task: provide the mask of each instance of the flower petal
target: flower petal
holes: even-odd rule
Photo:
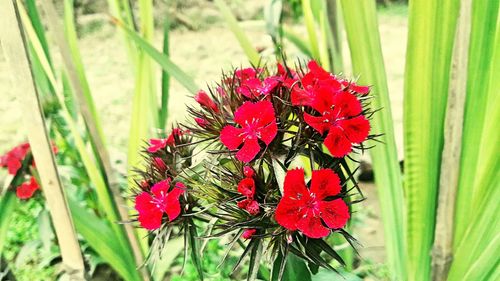
[[[317,200],[322,200],[327,197],[337,195],[341,191],[340,180],[337,174],[333,170],[329,169],[323,169],[319,170],[312,171],[312,176],[310,189],[311,193],[315,193]]]
[[[332,126],[330,129],[328,134],[324,142],[325,145],[333,156],[338,158],[343,157],[349,153],[352,149],[352,145],[349,139],[345,135],[342,129],[337,126]]]
[[[229,149],[232,150],[237,149],[239,145],[243,142],[243,138],[240,136],[242,132],[242,129],[236,128],[232,126],[228,125],[221,130],[220,137],[221,142]]]
[[[165,148],[165,147],[167,144],[167,139],[157,139],[153,138],[149,140],[150,145],[147,150],[151,153],[154,153],[161,149]]]
[[[170,222],[174,220],[179,216],[181,212],[180,197],[185,191],[185,187],[183,183],[179,182],[178,182],[172,191],[167,195],[166,200],[166,206],[165,211],[167,214]]]
[[[302,218],[304,208],[296,204],[298,202],[295,200],[291,200],[283,197],[277,206],[275,213],[275,218],[278,224],[290,230],[296,230],[298,221]]]
[[[278,129],[276,122],[273,120],[270,124],[264,127],[259,129],[260,137],[261,140],[267,145],[269,145],[272,141],[276,137]]]
[[[153,186],[151,189],[151,191],[157,199],[163,199],[167,194],[170,188],[170,184],[171,182],[170,178],[168,178],[155,184]]]
[[[331,201],[321,201],[320,204],[321,217],[327,226],[333,229],[336,229],[344,227],[350,217],[348,206],[346,204],[342,199],[338,199]]]
[[[273,121],[275,121],[275,114],[273,106],[270,101],[265,100],[254,103],[250,102],[246,102],[242,105],[236,110],[234,119],[236,123],[237,123],[243,127],[248,123],[253,123],[253,121],[257,119],[260,126],[264,126],[267,125]]]
[[[299,220],[297,224],[297,228],[305,235],[311,238],[321,238],[329,235],[330,231],[328,228],[324,227],[322,223],[320,218],[309,213],[308,215],[304,216]]]
[[[253,138],[254,139],[247,139],[244,143],[243,147],[237,152],[236,157],[238,160],[247,163],[253,160],[260,150],[260,146],[257,139]]]
[[[327,120],[325,117],[321,116],[317,117],[311,115],[307,113],[304,113],[304,119],[306,123],[317,131],[321,134],[323,134],[327,131],[328,131],[331,126],[331,125]]]
[[[140,194],[136,196],[135,201],[135,208],[138,212],[139,214],[144,213],[150,212],[151,210],[156,209],[161,212],[157,206],[151,201],[153,201],[153,197],[147,192],[141,192]]]
[[[343,130],[349,140],[353,143],[360,143],[364,141],[368,137],[370,129],[370,124],[368,120],[363,116],[359,116],[355,118],[342,120],[337,123]]]
[[[139,213],[138,220],[141,226],[149,230],[153,230],[157,229],[161,227],[163,212],[162,212],[158,210],[152,210],[147,212]]]
[[[362,109],[360,101],[353,94],[343,91],[333,96],[334,113],[336,116],[343,117],[352,117],[357,115],[361,113]]]

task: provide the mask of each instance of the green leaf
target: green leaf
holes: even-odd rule
[[[166,56],[153,47],[153,46],[135,32],[130,29],[117,19],[114,19],[115,24],[116,24],[124,31],[132,41],[136,43],[138,47],[151,57],[154,60],[166,71],[173,77],[177,80],[189,91],[194,94],[200,89],[196,84],[192,78],[184,72]]]
[[[405,189],[407,200],[407,226],[406,233],[408,256],[408,280],[428,280],[431,276],[431,249],[434,235],[436,208],[443,141],[443,129],[448,90],[450,68],[459,4],[458,0],[445,0],[441,1],[427,0],[409,2],[409,29],[407,46],[405,80],[404,109],[403,121],[404,129],[405,163]]]
[[[10,228],[9,227],[13,217],[13,213],[16,209],[19,203],[19,201],[15,194],[12,190],[7,190],[5,194],[0,197],[0,254],[2,252],[6,238],[7,233]]]
[[[363,279],[354,274],[343,271],[336,272],[324,270],[320,270],[318,274],[312,276],[312,281],[362,281]]]
[[[168,113],[169,92],[170,88],[170,76],[168,72],[163,70],[161,80],[161,104],[159,116],[159,128],[164,129],[167,123]],[[165,56],[169,56],[169,37],[170,23],[168,18],[166,17],[164,21],[164,25],[163,34],[164,34],[163,41],[163,53]]]
[[[318,60],[320,57],[319,49],[316,32],[315,29],[315,23],[314,18],[313,11],[311,7],[311,1],[309,0],[302,0],[302,6],[304,17],[304,23],[305,23],[308,35],[310,50],[311,48],[312,58]]]
[[[379,144],[370,150],[374,169],[377,176],[375,180],[378,187],[378,195],[381,207],[388,266],[393,279],[400,280],[406,280],[406,256],[404,230],[403,226],[404,202],[402,186],[402,178],[398,161],[390,100],[388,90],[386,73],[382,53],[376,13],[376,7],[374,1],[368,0],[357,1],[343,0],[341,3],[354,72],[360,76],[360,84],[372,84],[372,92],[375,98],[372,103],[373,109],[383,109],[375,113],[371,122],[372,127],[371,134],[384,134],[379,138],[384,144]]]
[[[215,5],[216,5],[222,14],[222,16],[226,22],[228,26],[233,33],[237,39],[248,58],[251,64],[258,67],[260,60],[260,55],[252,45],[250,40],[243,30],[238,24],[237,20],[233,15],[226,3],[222,0],[214,0]]]
[[[283,277],[282,281],[295,281],[299,280],[304,281],[312,281],[311,273],[309,271],[305,262],[293,254],[289,253],[287,256],[287,260]]]

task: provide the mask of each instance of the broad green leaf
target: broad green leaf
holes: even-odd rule
[[[229,28],[233,33],[247,56],[251,64],[255,66],[258,66],[260,62],[260,55],[252,45],[250,40],[243,30],[239,25],[236,19],[225,2],[226,1],[220,0],[214,0],[215,5],[216,5],[222,14],[222,16],[226,22]]]
[[[393,279],[400,280],[406,280],[406,259],[403,219],[404,210],[401,172],[399,167],[394,133],[393,122],[385,69],[382,53],[376,14],[376,9],[374,1],[368,0],[357,1],[343,0],[341,3],[354,73],[361,76],[359,83],[372,86],[371,90],[374,97],[372,104],[373,109],[383,109],[375,113],[371,122],[372,127],[371,134],[384,134],[379,139],[383,142],[370,150],[373,165],[376,175],[375,181],[378,187],[378,195],[381,207],[384,230],[384,238],[386,242],[386,252],[388,265]]]

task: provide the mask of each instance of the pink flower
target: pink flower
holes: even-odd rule
[[[350,217],[348,207],[342,199],[337,199],[326,201],[327,197],[332,197],[337,195],[341,192],[340,180],[333,170],[329,169],[316,170],[312,172],[311,187],[308,189],[304,180],[304,169],[295,169],[287,172],[284,184],[284,194],[276,209],[275,218],[279,224],[289,230],[299,230],[307,236],[311,238],[321,238],[326,236],[330,233],[330,229],[336,229],[344,227]],[[327,227],[323,226],[323,222]]]
[[[205,91],[202,90],[201,89],[195,97],[195,100],[204,108],[212,110],[217,113],[219,110],[215,102],[209,97]]]
[[[242,237],[242,238],[247,240],[251,238],[256,232],[258,230],[254,229],[247,229],[243,232]]]
[[[34,177],[31,177],[30,181],[28,182],[23,183],[19,186],[17,187],[16,192],[16,196],[20,199],[28,199],[32,197],[35,192],[35,191],[39,189],[39,185]]]
[[[151,189],[151,193],[146,191],[140,193],[135,199],[135,209],[139,212],[138,220],[141,226],[149,230],[154,230],[161,227],[163,214],[166,213],[170,223],[179,216],[181,212],[180,196],[184,193],[185,187],[183,183],[178,182],[169,193],[171,182],[170,178],[155,184]]]
[[[259,139],[265,143],[265,145],[269,145],[275,137],[277,133],[277,128],[276,119],[272,103],[268,101],[260,101],[255,103],[250,102],[246,102],[236,110],[234,120],[241,128],[228,125],[223,128],[220,134],[221,141],[228,149],[233,150],[237,149],[242,143],[243,145],[236,154],[236,158],[241,161],[247,163],[253,160],[259,152],[261,148],[258,141]]]

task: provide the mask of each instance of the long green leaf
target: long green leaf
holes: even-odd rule
[[[260,61],[260,56],[256,50],[252,45],[250,40],[241,28],[226,3],[222,0],[214,0],[214,2],[218,8],[221,12],[223,17],[227,24],[230,29],[236,37],[237,39],[252,65],[257,66]]]
[[[315,28],[315,24],[313,12],[311,6],[311,1],[309,0],[302,0],[302,7],[304,15],[304,20],[308,34],[309,43],[310,49],[311,47],[312,58],[318,60],[320,59],[319,45],[318,44],[316,32]]]
[[[16,197],[13,191],[7,190],[5,194],[0,198],[0,255],[3,250],[4,244],[6,240],[7,231],[10,229],[9,226],[11,222],[13,217],[13,213],[17,207],[19,201]]]
[[[377,145],[370,151],[376,175],[375,179],[378,187],[378,194],[382,213],[387,259],[392,278],[396,280],[405,280],[406,270],[403,217],[404,210],[401,173],[399,168],[392,119],[391,105],[389,97],[385,68],[383,60],[374,1],[368,0],[357,1],[343,0],[341,4],[345,20],[345,24],[354,72],[360,75],[360,82],[366,84],[373,84],[372,91],[375,97],[373,104],[374,109],[382,109],[373,116],[371,134],[384,134],[380,139],[384,144]],[[364,42],[358,42],[361,37]]]
[[[443,128],[452,52],[458,11],[459,0],[446,0],[440,1],[428,0],[410,1],[409,12],[409,28],[406,59],[404,107],[405,179],[405,189],[407,197],[407,225],[408,261],[409,265],[407,280],[428,280],[430,276],[430,256],[434,233],[436,206],[436,199],[438,191],[441,152],[443,144]]]
[[[109,224],[93,214],[88,212],[73,198],[69,198],[69,204],[77,231],[80,233],[90,246],[126,280],[130,281],[137,280],[141,280],[134,265],[134,261],[132,256],[123,253],[121,243],[116,240],[114,230]]]
[[[498,81],[498,74],[492,73],[494,65],[499,63],[498,59],[492,59],[494,50],[499,48],[497,40],[495,44],[495,33],[498,33],[498,25],[499,1],[477,1],[473,1],[468,73],[466,107],[465,105],[461,160],[461,172],[459,178],[459,185],[456,204],[455,227],[454,246],[456,247],[461,240],[470,220],[471,212],[475,206],[473,202],[474,194],[481,193],[479,185],[479,190],[474,188],[477,177],[480,172],[479,167],[480,163],[479,158],[480,150],[486,148],[479,144],[482,138],[485,121],[489,119],[485,109],[490,102],[493,95],[498,94],[495,85],[489,85]]]
[[[170,85],[170,76],[168,72],[163,70],[161,80],[161,103],[159,111],[159,129],[165,129],[167,123],[168,113],[168,108]],[[169,37],[170,23],[168,18],[165,18],[164,22],[163,37],[163,53],[165,56],[169,56]]]
[[[125,32],[138,46],[154,60],[166,71],[173,77],[177,80],[189,91],[194,94],[200,89],[196,84],[192,78],[184,72],[166,56],[160,52],[151,45],[135,32],[131,30],[122,23],[115,18],[115,23],[122,28]]]

